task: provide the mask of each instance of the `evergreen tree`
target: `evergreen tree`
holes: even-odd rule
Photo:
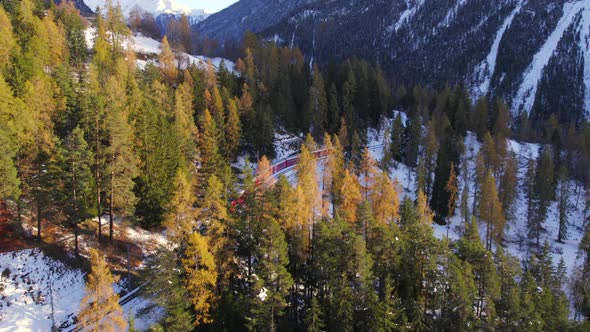
[[[189,295],[185,287],[184,282],[185,277],[176,252],[163,248],[158,248],[155,259],[148,260],[146,277],[152,282],[145,283],[148,294],[153,295],[154,301],[160,306],[166,310],[166,314],[162,322],[167,330],[180,332],[190,330],[194,328],[193,321],[194,318],[191,311],[192,302],[187,300]]]
[[[307,311],[305,319],[305,324],[307,332],[321,332],[323,329],[325,327],[321,317],[322,315],[321,308],[318,302],[316,297],[314,296],[311,301],[311,304]]]
[[[81,327],[88,330],[97,331],[117,331],[127,328],[127,323],[123,315],[123,311],[118,301],[120,297],[113,291],[112,284],[117,281],[117,278],[113,277],[107,265],[105,258],[95,249],[90,249],[90,256],[91,272],[88,276],[88,280],[86,286],[86,295],[81,299],[80,312],[78,316],[78,321]]]
[[[559,171],[558,178],[558,191],[557,191],[559,218],[559,225],[558,236],[557,241],[563,243],[568,237],[568,232],[569,194],[569,185],[568,181],[567,170],[562,166]]]
[[[474,114],[472,118],[473,122],[472,126],[477,136],[478,140],[482,141],[484,138],[484,136],[488,130],[489,113],[488,112],[488,102],[487,97],[483,96],[477,102],[475,108]]]
[[[405,163],[411,167],[415,167],[417,164],[417,159],[419,154],[419,150],[420,144],[422,137],[422,132],[420,114],[416,111],[412,113],[405,131],[405,143],[403,149],[405,153]]]
[[[196,151],[196,139],[198,134],[198,130],[195,123],[194,108],[193,104],[192,89],[188,83],[183,83],[176,89],[175,96],[174,119],[175,129],[179,137],[179,148],[184,161],[187,165],[192,164],[195,159]]]
[[[473,305],[475,308],[475,313],[479,320],[485,320],[485,326],[492,328],[495,324],[495,320],[496,310],[493,303],[498,299],[499,293],[499,284],[496,269],[491,252],[482,245],[477,224],[474,217],[471,222],[466,225],[465,232],[458,244],[459,257],[463,260],[470,264],[473,269],[473,274],[477,291]]]
[[[78,255],[78,224],[82,222],[89,217],[92,206],[93,191],[92,163],[94,158],[85,140],[83,130],[77,126],[67,138],[65,142],[65,151],[62,163],[63,171],[63,190],[62,199],[65,206],[64,210],[69,226],[74,228],[75,246],[75,254]]]
[[[512,220],[514,212],[514,204],[518,196],[517,188],[518,182],[518,161],[515,154],[511,153],[507,157],[502,175],[501,175],[499,187],[499,197],[504,209],[505,219]]]
[[[313,229],[316,218],[316,214],[321,203],[320,190],[319,192],[317,177],[317,162],[312,152],[315,148],[315,143],[311,135],[308,135],[305,144],[302,146],[299,161],[296,167],[298,180],[297,186],[301,191],[303,200],[301,207],[302,218],[300,226],[302,229],[303,240],[308,246],[312,245],[310,241],[313,234]],[[306,249],[308,253],[310,248]]]
[[[309,91],[309,121],[311,125],[311,131],[314,137],[318,138],[328,129],[328,102],[322,74],[316,64],[314,64],[312,76],[312,84]]]
[[[123,217],[133,214],[136,198],[133,190],[134,184],[133,180],[138,172],[137,165],[137,160],[132,146],[133,138],[133,134],[129,122],[129,116],[126,111],[124,89],[116,78],[112,77],[107,85],[107,103],[109,106],[109,110],[106,121],[109,131],[109,141],[110,145],[108,150],[109,158],[109,165],[108,172],[110,173],[109,188],[109,237],[112,242],[113,236],[113,222],[115,211],[120,213]]]
[[[230,99],[226,107],[227,113],[227,118],[225,130],[227,147],[226,150],[227,155],[225,156],[227,160],[235,160],[237,153],[239,147],[242,134],[242,130],[239,116],[237,103],[235,99]]]
[[[546,148],[540,151],[534,178],[534,186],[535,208],[534,215],[532,219],[533,227],[532,231],[529,235],[536,240],[537,245],[539,245],[540,235],[543,229],[543,224],[547,218],[548,208],[554,196],[554,165],[551,151]]]
[[[426,140],[424,144],[425,148],[424,167],[424,174],[425,184],[424,193],[428,196],[430,195],[433,183],[432,175],[435,170],[436,164],[436,159],[439,148],[436,136],[435,127],[431,119],[428,126],[428,133],[424,140]]]
[[[277,320],[283,313],[283,309],[287,306],[286,297],[294,281],[286,268],[288,263],[287,244],[285,241],[284,234],[277,223],[271,218],[265,220],[265,228],[264,237],[261,243],[260,250],[260,260],[258,269],[263,286],[259,294],[254,294],[254,296],[259,298],[252,309],[253,313],[257,317],[254,321],[260,330],[273,331],[278,331],[278,325]]]
[[[391,135],[391,145],[390,150],[393,158],[398,161],[401,161],[402,143],[405,128],[402,122],[401,112],[398,112],[395,117],[392,128]]]

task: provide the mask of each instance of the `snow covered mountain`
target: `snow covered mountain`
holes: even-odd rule
[[[187,15],[191,24],[195,24],[207,18],[210,14],[203,9],[194,9],[187,6],[181,5],[172,0],[118,0],[125,15],[129,15],[130,11],[137,7],[144,11],[152,14],[156,17],[177,17],[181,15]],[[99,7],[104,8],[107,2],[106,0],[84,0],[86,5],[93,10]]]
[[[503,97],[510,104],[515,115],[525,111],[536,122],[544,122],[551,113],[556,113],[563,122],[580,122],[590,117],[590,0],[398,0],[295,0],[291,1],[271,0],[243,0],[195,25],[196,29],[203,35],[218,39],[239,39],[246,30],[253,31],[287,46],[298,45],[307,56],[322,65],[331,60],[338,60],[358,56],[380,64],[390,78],[409,84],[416,83],[439,88],[446,83],[463,84],[469,88],[474,99],[487,94]]]

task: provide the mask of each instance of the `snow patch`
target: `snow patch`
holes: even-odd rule
[[[586,118],[590,120],[590,8],[586,7],[582,15],[580,30],[581,44],[582,42],[581,48],[584,55],[584,69],[585,99],[585,106]]]
[[[474,75],[476,82],[481,82],[474,89],[472,93],[472,99],[476,100],[489,92],[490,83],[495,71],[496,62],[501,41],[506,31],[510,26],[515,16],[519,13],[523,6],[523,1],[520,0],[514,9],[505,20],[501,27],[496,34],[495,38],[490,51],[486,58],[476,67]]]
[[[401,14],[398,20],[390,26],[386,28],[387,32],[391,33],[396,32],[407,22],[413,17],[420,7],[424,4],[424,0],[405,0],[406,4],[406,9]],[[465,0],[460,0],[463,1]]]
[[[563,10],[563,14],[558,23],[554,31],[552,32],[539,51],[533,58],[533,60],[525,72],[522,83],[517,93],[512,106],[513,113],[518,113],[521,111],[530,112],[533,106],[539,82],[545,68],[562,38],[565,31],[573,22],[576,15],[582,11],[588,11],[590,8],[590,3],[585,0],[570,2],[564,3]]]
[[[69,268],[62,263],[47,256],[37,248],[7,253],[0,254],[0,272],[9,271],[8,277],[2,276],[0,280],[0,288],[2,288],[0,299],[0,331],[4,332],[13,331],[50,331],[52,326],[51,315],[51,301],[50,286],[53,294],[54,317],[56,326],[73,324],[73,317],[79,310],[79,304],[84,295],[85,284],[82,271]]]
[[[464,6],[466,4],[467,0],[459,0],[455,5],[452,10],[449,11],[444,19],[440,22],[439,27],[439,28],[444,27],[449,27],[454,19],[457,17],[457,14],[460,8]]]

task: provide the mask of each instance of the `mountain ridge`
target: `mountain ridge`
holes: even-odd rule
[[[379,0],[317,0],[285,2],[276,0],[243,0],[197,24],[195,28],[200,34],[216,39],[239,39],[245,31],[249,30],[285,46],[298,46],[308,58],[322,65],[352,57],[362,57],[383,67],[389,78],[408,84],[418,84],[438,88],[446,83],[466,85],[475,99],[487,94],[501,97],[510,104],[514,117],[525,111],[537,122],[546,121],[551,113],[556,113],[562,121],[580,123],[590,116],[590,3],[582,0],[565,1],[561,0],[453,0],[444,2],[433,0],[409,0],[394,2]],[[270,22],[263,18],[269,13],[274,15]]]

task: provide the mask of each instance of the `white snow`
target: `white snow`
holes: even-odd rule
[[[489,53],[485,59],[476,67],[474,75],[475,80],[480,83],[474,89],[472,93],[472,99],[476,100],[489,92],[490,83],[495,71],[496,62],[500,43],[506,31],[510,26],[514,18],[520,11],[523,5],[523,1],[520,0],[514,9],[505,20],[501,27],[497,32]]]
[[[123,13],[127,16],[132,9],[137,6],[147,12],[154,14],[163,14],[161,13],[170,14],[205,15],[207,14],[205,10],[192,8],[188,6],[180,4],[172,0],[113,0],[112,4],[120,3]],[[83,0],[89,8],[93,10],[99,6],[101,10],[106,9],[107,1],[105,0]]]
[[[459,0],[454,6],[452,10],[449,11],[443,20],[439,24],[439,28],[442,27],[449,27],[454,19],[456,18],[459,10],[462,7],[466,4],[467,0]]]
[[[566,29],[571,26],[577,14],[583,10],[585,11],[590,10],[590,3],[586,0],[570,2],[564,3],[563,10],[563,14],[558,23],[555,29],[549,36],[542,47],[534,57],[532,62],[525,72],[522,83],[517,93],[513,102],[512,109],[515,114],[521,111],[530,112],[533,106],[539,82],[545,68],[553,54]]]
[[[83,273],[79,270],[71,269],[60,262],[46,256],[36,248],[8,253],[0,254],[0,273],[8,269],[11,273],[6,280],[3,276],[0,285],[4,288],[0,294],[0,331],[4,332],[21,331],[51,331],[51,308],[50,283],[53,293],[55,325],[59,326],[63,323],[72,323],[73,314],[77,313],[79,309],[79,304],[84,294],[84,282]]]
[[[423,4],[425,0],[405,0],[406,4],[406,9],[400,15],[399,19],[394,23],[390,26],[385,29],[390,33],[397,32],[405,23],[409,21]]]
[[[584,69],[585,99],[585,104],[586,118],[590,120],[590,8],[586,7],[583,12],[582,17],[580,28],[581,45],[582,51],[584,55]]]

